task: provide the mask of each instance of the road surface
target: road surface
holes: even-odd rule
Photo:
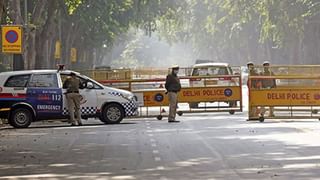
[[[275,121],[270,119],[263,123],[246,121],[246,113],[237,113],[233,116],[226,113],[213,113],[211,114],[188,114],[177,118],[182,122],[168,124],[165,120],[159,121],[153,118],[145,119],[128,119],[118,125],[103,125],[99,121],[83,122],[87,125],[80,127],[72,127],[64,123],[36,123],[27,129],[17,129],[7,128],[0,130],[0,179],[105,179],[116,180],[123,179],[127,180],[138,179],[155,180],[212,179],[318,179],[320,175],[320,129],[318,120]]]

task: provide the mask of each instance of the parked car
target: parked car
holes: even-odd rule
[[[65,70],[58,71],[56,70],[27,70],[23,71],[4,72],[0,73],[0,118],[8,119],[9,124],[17,128],[24,128],[29,126],[34,121],[54,119],[64,119],[68,117],[68,113],[65,95],[66,89],[63,89],[63,83],[67,77],[72,72],[76,73],[81,82],[85,85],[85,89],[80,89],[80,93],[82,97],[81,102],[81,116],[83,119],[92,118],[99,118],[103,123],[110,124],[120,123],[124,117],[136,115],[138,110],[138,104],[133,94],[128,91],[107,87],[85,76],[73,71]]]
[[[233,86],[237,84],[237,82],[234,78],[230,77],[213,77],[216,76],[220,76],[233,75],[233,72],[231,68],[228,63],[219,63],[213,62],[215,63],[207,63],[195,64],[192,68],[191,72],[191,76],[208,76],[208,78],[192,78],[189,83],[191,88],[192,87],[199,87],[218,86]],[[189,107],[192,108],[198,108],[198,106],[199,102],[192,102],[194,103],[189,103]],[[231,107],[233,106],[235,102],[231,101],[226,103],[230,104],[228,105]],[[212,77],[209,76],[214,76]]]
[[[193,66],[191,72],[191,76],[214,76],[233,75],[232,70],[230,66],[226,63],[204,63],[200,64],[197,64]],[[190,85],[191,87],[204,86],[224,86],[224,85],[228,86],[232,84],[234,84],[234,82],[231,77],[216,77],[214,78],[210,78],[200,79],[195,78],[190,80]]]

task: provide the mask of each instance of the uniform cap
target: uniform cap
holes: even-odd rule
[[[251,61],[249,61],[248,63],[247,61],[247,66],[249,65],[253,65],[255,64]]]
[[[179,69],[179,65],[174,65],[173,64],[172,69]]]
[[[269,66],[270,62],[269,61],[265,61],[264,60],[263,65],[267,65],[268,64]]]

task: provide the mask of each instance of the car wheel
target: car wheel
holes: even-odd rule
[[[19,108],[15,110],[14,110],[11,115],[10,118],[10,125],[11,125],[16,128],[27,128],[31,123],[33,119],[33,116],[30,110],[23,108]]]
[[[117,124],[121,122],[125,115],[125,113],[123,107],[121,105],[113,103],[114,104],[110,104],[105,107],[102,112],[102,116],[101,121],[107,124]]]
[[[259,117],[259,122],[264,122],[265,118],[264,120],[264,117]]]

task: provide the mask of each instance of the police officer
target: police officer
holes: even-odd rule
[[[262,88],[267,89],[276,88],[276,82],[274,78],[269,78],[267,79],[263,79],[262,82]],[[263,69],[264,69],[262,73],[260,74],[263,76],[272,76],[276,75],[270,70],[270,62],[268,61],[264,61],[263,64]],[[269,109],[269,117],[274,117],[274,107],[270,106]],[[265,111],[266,111],[264,107],[262,107],[261,110],[261,116],[264,116]]]
[[[257,79],[255,79],[249,80],[249,78],[247,84],[248,88],[254,88],[252,89],[261,88],[258,86],[262,83]],[[259,74],[254,68],[254,63],[250,61],[247,63],[247,67],[249,71],[249,76],[258,76]],[[249,117],[254,117],[258,116],[259,112],[259,108],[257,106],[253,106],[251,107],[250,108],[249,113]]]
[[[166,90],[168,95],[169,101],[169,113],[168,122],[170,123],[181,122],[176,120],[175,121],[177,105],[178,101],[178,93],[181,89],[181,86],[180,81],[177,75],[179,71],[179,67],[178,65],[174,65],[173,67],[172,65],[172,71],[171,73],[167,75],[165,85]]]
[[[66,88],[66,96],[68,109],[70,117],[71,125],[74,126],[76,125],[76,121],[77,121],[79,126],[82,126],[80,110],[80,99],[81,95],[79,94],[80,80],[79,80],[74,72],[70,72],[70,77],[64,82],[63,87]]]
[[[247,63],[247,67],[249,71],[249,75],[252,76],[258,76],[259,74],[254,68],[254,63],[250,61]],[[261,82],[257,79],[252,79],[250,82],[248,78],[247,86],[250,88],[259,88],[259,84]]]

